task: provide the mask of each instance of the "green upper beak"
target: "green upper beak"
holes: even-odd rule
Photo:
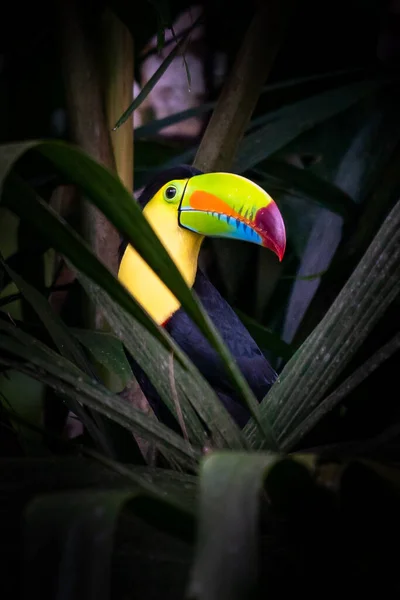
[[[284,223],[280,212],[276,204],[268,194],[258,185],[239,175],[228,173],[209,173],[194,176],[188,180],[178,209],[180,226],[206,236],[234,238],[258,244],[267,247],[275,253],[281,262],[285,251],[286,243],[286,235]]]

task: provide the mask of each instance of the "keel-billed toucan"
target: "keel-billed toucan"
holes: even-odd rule
[[[139,199],[144,214],[173,259],[189,286],[193,288],[235,359],[258,400],[264,397],[277,376],[259,348],[233,310],[198,267],[198,256],[204,236],[224,237],[248,241],[270,248],[281,260],[285,251],[286,239],[284,222],[276,204],[264,190],[246,178],[230,173],[204,173],[190,166],[180,166],[163,171],[143,191]],[[186,353],[215,390],[228,411],[239,425],[243,426],[249,418],[249,411],[238,398],[216,352],[181,307],[179,302],[131,246],[123,242],[120,249],[120,262],[118,278],[158,324],[162,325]],[[158,418],[175,428],[176,423],[141,368],[130,358],[134,375]]]

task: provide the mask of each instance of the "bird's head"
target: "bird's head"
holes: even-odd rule
[[[248,179],[235,174],[222,172],[204,173],[192,167],[183,165],[163,172],[144,190],[139,200],[144,210],[144,214],[148,216],[156,213],[161,223],[163,218],[166,225],[172,220],[183,230],[188,230],[200,236],[230,238],[254,243],[270,249],[282,260],[286,245],[286,236],[284,223],[280,212],[275,202],[262,188]]]

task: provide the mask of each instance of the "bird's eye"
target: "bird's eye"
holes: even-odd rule
[[[165,191],[165,197],[167,200],[171,200],[175,197],[177,193],[177,189],[175,187],[171,186],[169,186]]]

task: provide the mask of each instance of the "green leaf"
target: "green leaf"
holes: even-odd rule
[[[355,213],[355,204],[349,195],[336,186],[315,175],[308,170],[299,168],[280,160],[272,159],[267,159],[260,167],[266,177],[266,181],[258,181],[256,182],[268,192],[270,186],[277,182],[284,189],[285,193],[293,195],[298,195],[312,200],[321,206],[347,219]]]
[[[70,334],[68,329],[65,325],[62,320],[52,309],[46,298],[41,295],[38,291],[8,266],[0,254],[0,263],[9,275],[25,298],[30,304],[44,324],[54,343],[64,357],[74,363],[81,369],[88,374],[93,374],[93,369],[84,354],[79,345]]]
[[[122,343],[115,335],[101,331],[92,331],[76,328],[72,328],[70,331],[89,352],[93,358],[106,368],[110,372],[120,378],[123,384],[123,389],[132,380],[133,374],[130,366],[125,354]]]
[[[259,421],[259,405],[234,359],[196,296],[187,285],[183,277],[161,242],[120,180],[84,153],[60,142],[27,142],[4,146],[1,155],[3,180],[14,163],[28,150],[34,147],[44,155],[62,172],[83,189],[89,198],[110,220],[117,229],[122,233],[180,301],[183,307],[220,355],[234,386],[244,400],[267,441],[269,447],[274,448],[275,443],[267,420]],[[168,345],[168,338],[165,332],[152,321],[124,287],[120,285],[106,268],[98,262],[88,249],[76,243],[80,238],[63,223],[57,220],[53,211],[14,176],[10,183],[17,194],[8,202],[8,206],[21,217],[26,218],[43,234],[51,240],[55,248],[67,255],[73,264],[87,273],[90,264],[91,276],[106,289],[142,323],[157,337]]]
[[[192,31],[197,25],[200,19],[198,17],[188,29],[186,33],[176,45],[174,49],[170,52],[156,71],[142,89],[136,98],[118,120],[113,129],[114,131],[118,129],[142,103],[144,101],[166,71],[174,59],[184,50],[189,39]]]
[[[30,503],[24,513],[25,554],[24,567],[24,598],[30,598],[32,593],[40,597],[74,598],[76,600],[109,600],[111,593],[111,577],[112,555],[118,521],[125,506],[139,499],[143,494],[140,489],[128,490],[86,491],[74,491],[38,496]],[[165,500],[155,495],[154,513],[165,511]]]
[[[1,458],[0,465],[3,476],[3,482],[2,493],[9,494],[16,482],[21,481],[25,484],[24,493],[30,495],[34,493],[57,492],[65,490],[114,489],[130,491],[133,487],[138,488],[154,497],[158,496],[166,501],[170,505],[194,515],[198,488],[198,477],[164,468],[144,467],[125,465],[98,454],[91,449],[82,446],[78,447],[72,440],[64,439],[65,446],[79,451],[83,455],[75,456],[26,457],[22,462],[20,458]],[[29,422],[25,421],[26,426],[30,427]],[[33,427],[37,432],[41,428]]]
[[[303,437],[326,415],[331,411],[342,401],[359,385],[375,371],[381,364],[387,360],[394,354],[400,350],[400,331],[394,337],[377,351],[348,377],[331,393],[326,397],[321,402],[290,435],[285,441],[284,447],[285,451],[297,445]]]
[[[163,128],[186,120],[190,118],[198,116],[211,110],[216,106],[216,101],[204,103],[194,108],[189,108],[160,119],[155,119],[135,129],[135,145],[138,140],[157,134]],[[364,69],[353,69],[349,70],[344,70],[298,78],[290,79],[264,86],[261,93],[262,96],[286,89],[291,90],[296,90],[310,83],[318,81],[324,82],[324,81],[350,75],[359,76],[363,73]],[[253,119],[246,128],[248,130],[265,123],[265,115],[260,118]]]
[[[17,371],[13,370],[6,373],[0,373],[0,405],[2,411],[10,409],[10,413],[16,413],[35,424],[39,424],[43,422],[43,407],[45,388],[41,383],[34,380]],[[45,452],[41,444],[41,437],[38,433],[19,423],[17,419],[13,418],[13,414],[9,414],[9,419],[15,431],[21,446],[25,450],[28,455],[32,454],[36,455]]]
[[[87,359],[80,345],[71,334],[59,316],[55,313],[46,299],[20,276],[9,268],[0,255],[0,262],[16,284],[21,292],[36,312],[62,355],[76,365],[84,372],[91,377],[95,376],[95,370],[92,365]],[[123,430],[118,430],[119,428],[96,414],[92,415],[83,410],[78,401],[73,399],[69,403],[70,409],[78,416],[92,437],[103,450],[116,453],[120,457],[126,455],[132,460],[136,453],[139,453],[135,440]]]
[[[274,112],[274,120],[254,132],[247,135],[240,145],[233,169],[236,173],[241,173],[254,166],[280,149],[302,133],[346,110],[367,95],[377,91],[387,80],[380,82],[373,80],[355,83],[315,95],[311,97],[292,104]],[[267,112],[266,118],[271,117]]]
[[[250,597],[256,585],[258,556],[257,558],[259,511],[260,499],[265,477],[268,471],[280,457],[272,454],[234,453],[216,452],[203,459],[200,472],[200,487],[198,539],[194,565],[188,592],[189,596],[198,600],[237,600]]]
[[[32,337],[30,346],[26,346],[7,335],[0,333],[0,348],[8,353],[0,356],[0,364],[17,370],[48,385],[58,392],[102,414],[136,434],[156,444],[161,449],[173,455],[178,462],[192,466],[199,454],[198,450],[191,446],[175,433],[157,421],[110,392],[95,380],[91,379],[82,372],[77,378],[76,368],[71,369],[69,361],[60,356],[55,362],[43,358],[43,345]],[[0,322],[0,328],[4,329],[5,324]],[[8,329],[8,333],[13,333],[12,329]],[[30,337],[25,334],[25,339]]]
[[[196,107],[183,110],[163,118],[159,119],[155,119],[135,129],[135,145],[137,140],[141,140],[144,138],[150,137],[156,134],[164,128],[169,126],[203,114],[210,111],[215,106],[216,102],[208,102]]]

